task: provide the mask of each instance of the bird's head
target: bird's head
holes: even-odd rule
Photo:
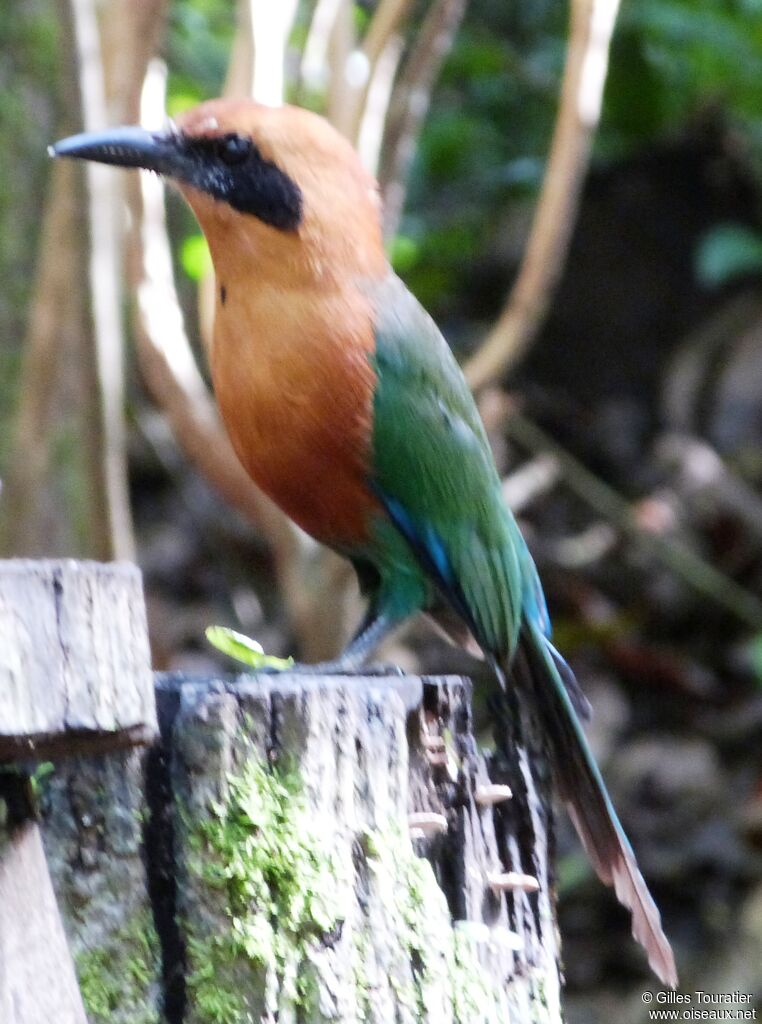
[[[132,126],[69,137],[51,147],[51,154],[155,171],[175,182],[193,209],[210,244],[215,265],[230,259],[274,266],[319,276],[331,269],[373,273],[377,268],[364,265],[383,260],[377,187],[350,144],[320,116],[292,106],[268,107],[246,100],[211,100],[181,115],[168,131],[153,132]]]

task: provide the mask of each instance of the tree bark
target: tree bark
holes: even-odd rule
[[[29,821],[9,834],[0,829],[0,1002],[0,1019],[5,1024],[39,1024],[43,1021],[55,1021],[59,1024],[87,1024],[86,1017],[44,857],[38,824]]]
[[[155,733],[156,722],[145,614],[139,571],[132,566],[89,563],[14,560],[0,563],[0,761],[16,758],[47,757],[149,742]]]

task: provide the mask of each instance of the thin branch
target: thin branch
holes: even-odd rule
[[[364,60],[364,81],[354,92],[351,118],[349,126],[349,138],[353,143],[358,144],[374,82],[379,72],[383,73],[383,64],[398,48],[397,59],[393,68],[395,72],[402,46],[400,42],[394,42],[411,10],[413,0],[380,0],[364,38],[359,52],[353,56],[357,63],[358,68],[362,66],[360,62]],[[391,83],[387,94],[391,96]]]
[[[383,139],[385,122],[404,45],[401,35],[395,34],[388,39],[386,46],[375,63],[370,83],[367,91],[356,143],[358,152],[366,168],[373,173],[377,173]]]
[[[102,467],[105,495],[104,513],[107,517],[113,557],[126,559],[134,556],[134,543],[127,477],[126,434],[124,419],[124,341],[121,316],[121,230],[117,218],[120,205],[120,182],[110,169],[95,163],[88,163],[85,170],[88,185],[89,249],[89,273],[96,362],[99,386],[102,439]],[[88,131],[103,129],[108,122],[104,72],[99,31],[93,0],[73,0],[71,4],[82,110],[83,130]]]
[[[275,106],[283,104],[285,92],[285,55],[289,36],[297,10],[298,0],[249,0],[251,7],[251,20],[254,42],[254,60],[252,96],[259,102]]]
[[[350,62],[350,56],[355,53],[357,45],[353,14],[353,0],[343,0],[337,13],[329,41],[328,54],[329,73],[328,84],[327,115],[332,125],[346,136],[350,135],[354,96],[357,86],[352,76],[357,73]]]
[[[108,4],[99,6],[98,13],[109,120],[110,124],[134,123],[139,110],[141,92],[148,64],[158,50],[165,30],[169,0],[113,0]]]
[[[564,265],[575,221],[582,186],[589,162],[592,143],[599,119],[608,62],[608,53],[620,0],[572,0],[569,43],[558,114],[547,167],[522,265],[502,313],[483,344],[465,366],[466,377],[475,391],[497,380],[522,357],[538,332]]]
[[[312,91],[321,91],[327,86],[329,57],[331,38],[345,0],[317,0],[310,23],[299,69],[299,84]]]
[[[359,47],[352,46],[343,58],[332,61],[332,74],[334,93],[337,86],[340,91],[339,99],[331,111],[331,122],[356,145],[359,140],[371,89],[381,63],[388,62],[395,49],[390,47],[391,41],[399,35],[400,29],[412,6],[412,0],[380,0],[366,33]]]
[[[392,94],[383,141],[379,178],[384,208],[384,234],[387,239],[393,237],[398,228],[405,200],[409,175],[420,135],[430,104],[432,91],[447,55],[450,51],[466,11],[468,0],[435,0],[427,13]]]
[[[362,43],[362,50],[372,68],[381,56],[390,38],[398,32],[412,5],[410,0],[380,0]]]

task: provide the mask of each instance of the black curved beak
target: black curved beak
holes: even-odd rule
[[[93,133],[83,133],[66,138],[49,147],[48,151],[51,157],[64,157],[82,159],[123,167],[138,167],[171,176],[181,176],[187,168],[187,155],[182,144],[182,137],[173,132],[150,132],[138,127],[120,127]]]

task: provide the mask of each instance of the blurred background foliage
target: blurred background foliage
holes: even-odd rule
[[[411,178],[409,198],[402,228],[389,247],[396,268],[435,316],[457,315],[465,267],[478,262],[495,244],[503,224],[493,211],[527,216],[541,183],[565,52],[567,13],[564,5],[545,0],[527,4],[477,0],[472,3],[436,89]],[[624,3],[613,42],[603,115],[594,148],[598,167],[627,159],[656,141],[677,136],[704,118],[721,119],[756,175],[762,165],[762,3],[758,0],[646,0]],[[3,235],[0,245],[0,328],[10,343],[2,347],[2,408],[6,416],[12,404],[14,371],[31,283],[39,205],[48,169],[43,149],[60,121],[56,80],[58,24],[53,4],[40,0],[8,1],[0,29],[2,99],[0,109],[2,194],[0,200]],[[230,0],[179,0],[171,5],[166,51],[170,72],[166,107],[171,114],[222,91],[235,26]],[[718,224],[695,248],[696,280],[710,287],[762,267],[762,237],[747,225]],[[187,220],[181,252],[184,271],[197,281],[207,267],[192,224]],[[294,27],[294,42],[304,39],[304,15]],[[292,86],[288,99],[301,103],[305,98]],[[359,18],[370,5],[355,4]]]
[[[548,317],[526,358],[482,401],[500,467],[511,482],[529,467],[519,489],[521,522],[546,582],[560,646],[569,654],[597,709],[592,738],[684,965],[685,985],[762,992],[762,703],[760,662],[762,551],[762,0],[624,0],[613,39],[603,111],[568,260]],[[517,275],[546,165],[567,46],[568,9],[552,0],[472,0],[432,95],[411,172],[404,214],[389,246],[391,260],[464,357],[478,347]],[[133,369],[134,351],[128,348],[128,469],[139,562],[145,573],[155,659],[160,667],[208,669],[212,655],[203,645],[203,627],[220,620],[257,636],[272,653],[296,653],[298,634],[275,584],[272,549],[187,463]],[[44,148],[70,127],[70,97],[60,15],[64,0],[1,0],[0,30],[0,478],[6,479],[15,446],[35,440],[13,435],[29,310],[34,294],[42,207],[52,172]],[[573,842],[561,831],[562,926],[566,943],[570,1021],[642,1020],[642,979],[631,955],[624,916],[595,882]],[[233,0],[172,0],[162,52],[168,67],[167,106],[170,114],[223,91],[235,29]],[[205,245],[187,208],[173,198],[168,208],[178,289],[196,353],[204,366],[196,294],[209,269]],[[298,55],[307,33],[310,4],[301,3],[292,33],[286,77],[288,99],[319,108],[321,98],[297,80]],[[410,665],[455,670],[460,661],[416,634],[391,655]],[[505,409],[518,408],[547,434],[512,431]],[[376,4],[355,3],[354,22],[362,30]],[[428,4],[415,3],[408,34],[419,32]],[[59,259],[72,259],[66,237],[58,239]]]

